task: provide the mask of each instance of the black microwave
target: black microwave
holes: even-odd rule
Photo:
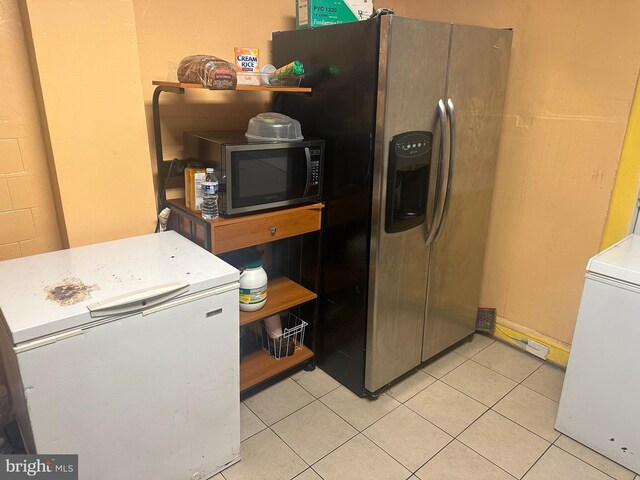
[[[229,216],[317,201],[321,199],[324,152],[324,140],[307,138],[301,141],[289,141],[274,143],[268,143],[249,141],[241,131],[213,131],[211,132],[184,132],[184,153],[187,158],[193,158],[213,167],[220,182],[219,206],[221,214]]]

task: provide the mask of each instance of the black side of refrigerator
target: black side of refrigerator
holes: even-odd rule
[[[364,384],[369,256],[370,248],[371,203],[375,127],[379,39],[379,19],[295,31],[275,32],[273,36],[273,62],[277,67],[298,59],[304,64],[306,75],[303,85],[313,87],[312,95],[280,95],[275,102],[275,109],[300,121],[304,135],[315,136],[326,140],[324,177],[322,197],[325,204],[323,215],[320,303],[320,314],[316,342],[316,362],[322,369],[358,395],[364,395]]]

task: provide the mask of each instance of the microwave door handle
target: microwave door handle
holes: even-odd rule
[[[303,197],[307,197],[311,184],[311,158],[309,146],[304,148],[306,159],[307,170],[306,177],[306,183],[305,188],[303,193]]]

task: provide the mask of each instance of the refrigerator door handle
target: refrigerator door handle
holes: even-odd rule
[[[310,188],[311,182],[311,159],[309,146],[304,148],[306,159],[306,164],[307,168],[306,173],[306,182],[305,189],[303,193],[303,197],[307,196]]]
[[[450,208],[451,196],[451,188],[453,179],[455,162],[456,132],[456,119],[453,101],[449,98],[447,101],[447,111],[449,119],[449,156],[446,191],[445,195],[444,210],[433,242],[437,242],[443,232]]]
[[[441,98],[438,102],[438,108],[440,131],[440,145],[438,163],[438,171],[436,185],[436,191],[434,199],[435,206],[433,216],[428,228],[428,235],[424,245],[429,246],[435,238],[444,209],[445,196],[442,191],[445,177],[444,175],[445,171],[444,164],[446,137],[447,113],[444,101]]]

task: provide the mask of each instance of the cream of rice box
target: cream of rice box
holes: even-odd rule
[[[259,49],[255,48],[243,48],[237,47],[234,49],[235,57],[235,62],[237,77],[237,85],[260,85],[259,53]]]

